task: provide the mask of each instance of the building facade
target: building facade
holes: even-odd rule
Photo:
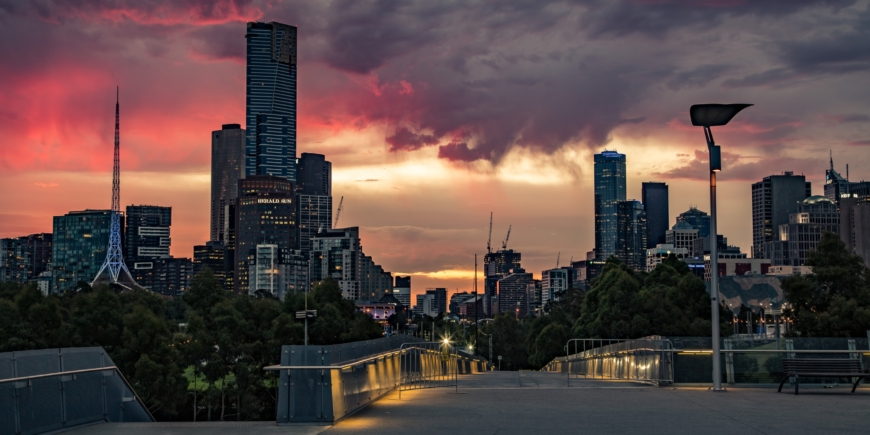
[[[781,175],[772,175],[764,178],[760,181],[752,184],[752,209],[753,243],[752,254],[753,258],[762,258],[764,243],[777,239],[777,232],[780,225],[789,223],[789,214],[796,212],[799,203],[811,195],[811,183],[806,181],[805,176],[801,175],[796,175],[792,172],[785,172]]]
[[[448,312],[447,297],[447,292],[446,288],[427,288],[425,295],[432,295],[432,309],[436,316],[442,312]]]
[[[193,276],[198,275],[206,266],[212,271],[217,281],[222,285],[225,290],[229,290],[233,289],[232,275],[228,275],[228,271],[232,269],[232,258],[227,255],[227,250],[223,242],[217,241],[210,241],[203,245],[198,245],[193,247]]]
[[[90,283],[96,275],[106,258],[110,233],[112,214],[112,210],[86,210],[70,212],[63,216],[54,216],[53,222],[52,270],[53,292],[62,292],[76,288],[78,282]],[[122,215],[121,224],[121,232],[123,235],[124,220]]]
[[[647,222],[644,207],[638,200],[617,202],[617,247],[616,256],[629,267],[637,271],[646,270]]]
[[[595,250],[599,259],[606,259],[617,254],[618,203],[626,200],[626,155],[613,151],[604,151],[594,155],[594,190],[595,232]]]
[[[710,231],[710,216],[705,212],[691,206],[690,209],[678,215],[676,219],[676,223],[681,223],[679,222],[687,223],[689,226],[698,230],[698,237],[704,238],[709,237]]]
[[[692,227],[692,225],[684,221],[678,221],[672,228],[666,232],[666,244],[674,247],[674,249],[686,249],[687,252],[693,252],[695,240],[699,238],[699,229]]]
[[[831,156],[830,164],[830,168],[826,170],[825,184],[824,189],[824,196],[833,201],[839,208],[841,199],[850,198],[856,199],[860,202],[870,200],[870,181],[853,182],[849,181],[848,164],[845,178],[841,174],[834,170],[833,158]]]
[[[162,258],[169,258],[171,242],[170,234],[171,218],[171,207],[144,205],[131,205],[126,207],[125,241],[123,245],[125,261],[136,283],[151,290],[155,284],[155,269],[154,260]]]
[[[371,301],[379,301],[383,296],[392,294],[393,286],[393,279],[391,273],[384,270],[382,266],[376,264],[371,256],[362,255],[360,263],[360,299]]]
[[[411,309],[411,276],[395,276],[395,283],[393,289],[393,296],[407,309]]]
[[[529,314],[528,286],[534,281],[532,274],[521,271],[517,271],[498,281],[498,311],[501,313],[510,313],[515,314],[518,318],[523,317]]]
[[[297,27],[278,23],[249,22],[247,28],[246,111],[246,160],[245,167],[247,175],[271,175],[292,181],[296,180],[296,114],[297,82]]]
[[[330,229],[319,233],[312,238],[312,250],[310,254],[310,279],[315,282],[328,278],[332,278],[338,283],[344,299],[359,300],[361,291],[360,274],[360,262],[363,255],[359,235],[359,227],[350,227],[348,228]]]
[[[193,276],[193,262],[188,258],[160,258],[154,260],[154,274],[153,283],[150,289],[156,293],[172,297],[181,297],[185,292],[189,290],[191,281]]]
[[[211,193],[210,216],[210,241],[227,242],[231,230],[234,225],[232,209],[238,196],[238,181],[245,177],[246,138],[245,131],[238,124],[224,124],[221,130],[213,131],[211,136],[212,140],[211,159]]]
[[[764,243],[762,258],[769,259],[774,266],[803,266],[808,258],[808,253],[816,249],[823,233],[830,232],[839,235],[840,227],[840,214],[834,201],[822,196],[811,196],[800,203],[797,212],[790,215],[788,224],[779,225],[779,240]]]
[[[236,215],[235,258],[234,264],[235,276],[235,293],[246,293],[249,289],[249,257],[255,254],[256,246],[260,244],[273,244],[284,250],[297,250],[295,213],[296,213],[294,184],[280,177],[253,175],[239,181]]]
[[[653,248],[659,244],[664,244],[666,241],[666,232],[670,227],[668,185],[663,182],[644,182],[642,185],[642,202],[645,209],[648,235],[646,248]]]
[[[858,198],[842,198],[840,201],[839,211],[840,215],[840,237],[846,245],[847,250],[853,254],[861,256],[864,260],[865,266],[870,267],[870,201],[865,200],[860,203]]]
[[[300,252],[281,248],[275,244],[257,244],[255,252],[248,261],[249,273],[249,286],[248,293],[255,296],[261,291],[280,300],[284,300],[287,295],[308,292],[310,282],[308,262]]]
[[[671,255],[673,255],[678,259],[683,259],[689,257],[689,251],[685,248],[677,248],[673,245],[669,244],[659,244],[654,248],[648,249],[646,252],[646,271],[651,272],[660,264]]]
[[[547,304],[560,300],[563,292],[573,287],[573,268],[567,267],[547,270],[542,271],[541,288],[541,307],[545,309]]]
[[[53,233],[39,233],[21,237],[0,239],[0,282],[16,282],[23,283],[38,279],[41,274],[49,270],[52,256],[52,247]]]
[[[332,229],[331,164],[322,154],[302,153],[297,163],[297,216],[300,248],[306,255],[310,250],[310,238],[322,229]]]

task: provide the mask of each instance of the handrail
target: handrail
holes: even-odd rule
[[[375,355],[337,364],[310,366],[294,366],[274,365],[263,367],[263,370],[270,371],[275,371],[296,369],[309,370],[339,370],[366,362],[384,358],[399,353],[403,353],[409,349],[418,348],[421,350],[438,353],[436,350],[419,346],[427,343],[431,343],[439,346],[443,346],[443,342],[425,342],[423,343],[403,343],[398,350],[388,351]],[[457,352],[456,356],[465,359],[474,359],[467,357],[459,356]],[[410,347],[403,347],[410,344]]]
[[[112,371],[118,374],[121,379],[132,394],[134,399],[141,404],[142,408],[147,414],[151,421],[156,421],[154,417],[148,408],[135,391],[129,382],[117,366],[106,366],[104,367],[57,372],[35,375],[12,378],[0,379],[0,383],[19,382],[30,381],[36,379],[46,378],[58,376],[66,376],[87,373],[108,371]]]

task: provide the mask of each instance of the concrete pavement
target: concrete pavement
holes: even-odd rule
[[[653,434],[694,433],[706,435],[763,434],[853,434],[870,432],[870,393],[866,389],[850,395],[850,388],[842,387],[831,389],[807,388],[798,396],[771,388],[733,388],[725,393],[713,393],[704,388],[660,388],[637,383],[572,378],[570,387],[566,387],[566,375],[546,372],[492,372],[459,377],[458,394],[453,387],[405,391],[392,393],[354,415],[331,426],[276,426],[273,422],[205,423],[153,423],[149,424],[105,423],[70,431],[76,435],[97,435],[121,433],[125,435],[149,435],[296,434],[303,435],[378,434],[399,429],[417,435],[452,433],[523,434],[619,434],[634,433]]]

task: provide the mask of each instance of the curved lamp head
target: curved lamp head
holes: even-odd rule
[[[692,105],[690,109],[690,113],[692,125],[707,127],[725,125],[739,112],[753,104],[700,104],[698,105]]]

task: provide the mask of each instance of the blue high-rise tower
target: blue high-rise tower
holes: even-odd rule
[[[246,146],[245,175],[271,175],[295,181],[296,139],[296,129],[297,27],[274,22],[268,23],[252,22],[247,25],[246,118]]]
[[[615,151],[605,151],[594,155],[594,183],[595,193],[594,197],[595,215],[595,238],[596,258],[604,260],[617,254],[618,224],[618,203],[626,200],[626,156]]]

